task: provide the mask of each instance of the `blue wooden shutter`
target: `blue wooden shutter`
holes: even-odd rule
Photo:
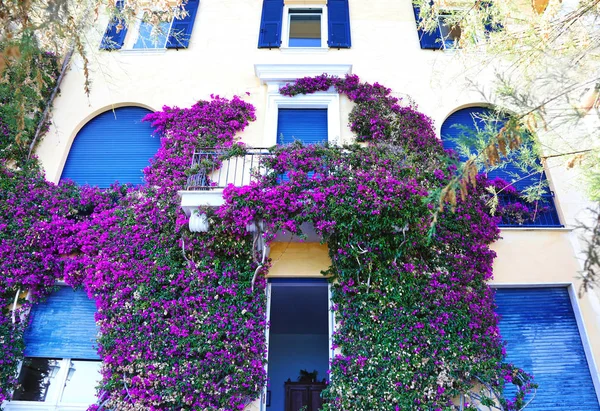
[[[413,8],[419,40],[421,49],[431,49],[436,50],[443,49],[442,35],[438,24],[433,32],[428,32],[418,27],[421,21],[420,14],[420,9],[417,5],[413,4]]]
[[[482,107],[472,107],[459,110],[450,115],[443,123],[441,129],[441,138],[445,149],[452,149],[458,152],[457,143],[456,139],[465,133],[465,128],[474,129],[476,125],[481,131],[485,128],[485,124],[481,117],[490,115],[492,110]],[[534,186],[540,182],[546,182],[547,178],[545,172],[535,174],[533,169],[529,170],[521,170],[516,164],[516,160],[511,160],[510,157],[503,167],[486,173],[489,179],[500,178],[510,183],[518,176],[518,178],[512,185],[518,190],[522,190],[528,187]],[[553,194],[549,193],[544,195],[538,203],[538,207],[548,207],[548,212],[538,214],[534,221],[528,221],[522,224],[517,224],[511,221],[502,221],[500,226],[528,226],[551,227],[561,227],[560,220],[554,203]],[[499,196],[501,205],[504,205],[513,200],[508,197]],[[461,154],[459,159],[464,162],[468,158]],[[504,125],[503,121],[498,121],[498,130]]]
[[[327,113],[327,109],[287,109],[279,108],[278,115],[277,144],[288,144],[298,140],[306,144],[313,144],[324,143],[328,141]]]
[[[121,49],[124,43],[125,38],[127,31],[124,21],[120,19],[115,16],[111,18],[108,25],[100,45],[100,49],[107,50],[114,50]],[[117,9],[122,10],[124,5],[124,0],[117,0],[116,5]],[[122,27],[119,31],[117,27],[120,23]]]
[[[182,19],[175,19],[172,24],[166,46],[166,48],[188,48],[196,16],[196,14],[201,0],[189,0],[185,6],[188,15]]]
[[[156,153],[160,145],[160,139],[152,135],[153,130],[149,122],[142,122],[142,118],[151,111],[138,107],[122,107],[104,112],[91,120],[79,131],[73,142],[62,173],[61,179],[70,179],[81,185],[85,184],[96,185],[101,188],[106,188],[116,181],[122,183],[143,184],[143,179],[142,169],[149,165],[149,161]]]
[[[328,0],[327,4],[328,10],[328,43],[329,47],[340,48],[350,48],[351,46],[350,21],[348,0]]]
[[[89,359],[99,359],[95,346],[98,332],[94,318],[96,310],[95,302],[89,299],[83,290],[74,290],[69,287],[60,287],[60,289],[49,296],[46,301],[32,306],[29,323],[24,335],[25,346],[24,355],[30,357]]]
[[[496,289],[497,313],[501,316],[499,326],[501,334],[506,342],[507,361],[523,369],[534,376],[534,380],[539,386],[534,399],[526,409],[533,411],[558,411],[575,410],[598,411],[600,408],[567,288],[563,287],[546,288]],[[505,396],[514,397],[514,387],[506,387]]]
[[[281,37],[283,13],[284,5],[283,0],[263,0],[263,4],[259,37],[258,48],[279,48],[281,44]]]

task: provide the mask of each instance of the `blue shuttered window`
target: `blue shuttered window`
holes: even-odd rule
[[[567,288],[563,287],[546,288],[497,289],[495,300],[500,318],[499,326],[501,334],[506,342],[507,361],[523,369],[534,376],[534,380],[539,386],[534,399],[526,409],[533,411],[598,411],[600,408]],[[507,387],[505,395],[510,398],[514,397],[514,387]]]
[[[441,10],[438,18],[440,22],[433,31],[428,32],[423,30],[419,27],[421,22],[420,9],[418,5],[413,4],[413,8],[421,49],[430,49],[435,50],[456,48],[457,44],[458,38],[454,38],[450,30],[451,26],[444,23],[444,15],[449,13],[456,12],[456,10]],[[503,30],[503,26],[496,22],[494,22],[492,18],[488,16],[486,20],[482,22],[484,30],[486,34],[493,31]],[[493,6],[493,2],[489,0],[480,1],[478,7],[488,9]],[[445,26],[446,33],[443,33],[439,25]],[[462,9],[460,13],[468,13],[469,9]],[[432,0],[429,5],[434,5]]]
[[[185,6],[188,15],[182,19],[175,19],[172,24],[166,46],[166,48],[186,48],[188,47],[194,24],[196,15],[201,0],[189,0]]]
[[[483,117],[490,116],[492,110],[481,107],[472,107],[459,110],[450,115],[443,123],[441,129],[441,138],[445,149],[452,149],[460,153],[460,161],[468,160],[459,150],[457,139],[465,135],[465,129],[474,130],[485,130],[485,123]],[[521,170],[510,157],[503,167],[486,173],[489,179],[500,178],[512,184],[518,191],[547,181],[545,172],[539,173],[532,170]],[[538,203],[538,208],[544,207],[548,211],[538,213],[535,220],[518,224],[507,217],[503,219],[501,226],[561,227],[560,220],[557,212],[552,192],[542,196]],[[500,205],[507,205],[516,201],[510,196],[499,194]],[[498,130],[502,127],[503,123],[498,121],[497,126]]]
[[[413,8],[419,39],[421,49],[431,49],[436,50],[443,49],[442,34],[438,25],[433,32],[428,32],[424,30],[419,27],[421,21],[420,14],[420,8],[413,3]]]
[[[62,173],[61,179],[70,179],[81,185],[87,184],[96,185],[101,188],[106,188],[116,181],[138,185],[143,183],[143,176],[142,169],[149,165],[149,161],[156,153],[160,145],[160,138],[153,136],[153,129],[148,122],[142,122],[142,118],[151,111],[138,107],[122,107],[102,113],[91,120],[79,131],[72,145]]]
[[[95,302],[89,299],[84,291],[80,290],[75,291],[69,287],[62,287],[57,291],[51,294],[46,301],[32,306],[29,324],[24,335],[25,346],[24,356],[29,357],[86,359],[99,359],[95,346],[96,342],[97,329],[94,318],[96,310]]]
[[[142,22],[139,27],[138,39],[132,48],[173,48],[177,49],[182,48],[188,48],[200,0],[188,0],[185,6],[188,15],[181,19],[175,19],[172,23],[168,22],[161,24],[161,29],[165,26],[170,28],[168,35],[165,33],[161,35],[163,39],[150,39],[150,30],[152,27],[147,23]],[[113,17],[110,21],[101,42],[100,49],[107,50],[115,50],[120,49],[124,46],[127,29],[123,20]],[[124,0],[118,0],[115,5],[120,11],[124,6]],[[164,37],[168,37],[165,46]]]
[[[289,17],[287,14],[284,18],[284,0],[263,0],[263,5],[260,26],[258,48],[279,48],[282,43],[282,39],[286,36],[282,33],[283,19]],[[328,36],[327,43],[329,47],[336,48],[351,48],[350,20],[348,0],[328,0],[327,4],[328,16]],[[295,12],[299,10],[290,9],[290,13]],[[306,10],[314,11],[314,7]],[[292,43],[286,46],[293,47]]]
[[[307,144],[313,144],[324,143],[328,141],[327,109],[288,109],[280,108],[278,112],[277,144],[287,144],[292,143],[297,140]]]
[[[124,43],[125,37],[127,32],[127,28],[122,20],[116,17],[112,17],[110,21],[105,32],[101,42],[100,49],[107,50],[114,50],[121,49]],[[116,5],[117,9],[121,10],[124,5],[124,0],[117,0]]]
[[[328,46],[335,48],[351,48],[350,23],[348,0],[328,0],[327,4],[328,10]]]
[[[281,38],[282,24],[284,4],[283,0],[263,0],[263,4],[258,45],[259,48],[279,48],[281,44]]]

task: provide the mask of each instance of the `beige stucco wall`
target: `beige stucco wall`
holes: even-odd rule
[[[444,119],[458,108],[483,102],[480,93],[466,86],[470,79],[485,83],[489,70],[473,64],[464,66],[452,52],[420,50],[412,8],[409,1],[385,0],[372,1],[350,0],[352,49],[303,52],[274,49],[258,49],[257,45],[262,2],[255,0],[202,0],[197,16],[189,49],[160,51],[96,51],[108,19],[102,21],[89,33],[92,91],[89,97],[83,93],[84,80],[81,60],[75,60],[61,87],[61,93],[54,103],[51,128],[40,145],[37,153],[51,181],[58,182],[72,142],[80,128],[94,116],[107,109],[124,105],[140,105],[157,111],[164,105],[188,106],[200,99],[207,99],[212,93],[227,97],[239,95],[257,108],[257,118],[239,138],[252,146],[259,147],[264,145],[267,86],[261,84],[254,71],[254,64],[351,64],[353,72],[366,81],[379,82],[391,88],[396,96],[415,102],[420,110],[433,118],[438,131]],[[577,290],[576,276],[581,264],[575,259],[577,242],[569,231],[535,230],[505,230],[494,248],[498,254],[494,268],[496,284],[525,284],[572,283]],[[320,272],[330,264],[326,246],[315,243],[274,243],[271,248],[272,267],[269,277],[297,276],[320,277]],[[585,204],[585,199],[577,189],[577,178],[560,164],[553,164],[550,173],[565,223],[571,226]],[[595,357],[600,361],[600,304],[596,295],[590,294],[577,301]],[[348,141],[352,136],[347,126],[347,115],[353,105],[343,97],[340,102],[342,123],[341,140]]]
[[[314,277],[323,278],[321,271],[330,267],[331,263],[328,252],[327,244],[313,243],[285,242],[276,242],[271,244],[270,251],[271,267],[268,275],[270,278],[301,277]]]
[[[257,107],[257,119],[244,132],[243,141],[260,147],[264,141],[266,89],[255,76],[253,64],[352,64],[354,72],[366,81],[382,83],[391,88],[396,96],[414,100],[421,110],[434,118],[438,126],[448,114],[462,105],[482,101],[476,92],[465,92],[464,78],[456,77],[465,70],[462,66],[448,64],[457,59],[450,53],[436,52],[420,49],[410,2],[380,1],[376,3],[351,0],[350,7],[352,34],[352,49],[302,53],[286,50],[257,48],[261,2],[253,0],[203,0],[198,11],[189,49],[152,51],[126,50],[109,52],[96,50],[108,19],[99,21],[97,27],[89,33],[92,92],[88,98],[83,91],[84,78],[81,60],[76,58],[61,87],[61,93],[54,103],[53,123],[37,152],[46,170],[48,179],[58,182],[70,146],[78,130],[95,115],[112,107],[131,104],[144,106],[156,110],[165,105],[189,106],[199,99],[207,99],[212,93],[227,97],[239,95]],[[342,141],[352,137],[343,119]],[[342,98],[341,108],[346,114],[352,105]]]

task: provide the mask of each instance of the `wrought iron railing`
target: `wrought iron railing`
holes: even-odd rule
[[[209,148],[199,150],[194,153],[191,166],[195,173],[188,177],[186,189],[198,191],[224,188],[230,184],[241,186],[249,184],[258,176],[266,174],[267,170],[261,159],[272,155],[267,148],[256,148],[246,149],[244,153],[238,156],[225,156],[226,150]],[[535,218],[524,219],[516,213],[516,215],[504,214],[500,226],[503,227],[563,227],[560,221],[554,201],[554,193],[543,195],[536,205],[525,203],[516,195],[498,194],[499,205],[504,206],[519,203],[527,206],[530,210],[536,206]],[[280,176],[279,181],[288,181],[286,174]]]
[[[542,196],[536,203],[524,203],[530,210],[534,212],[535,217],[521,221],[520,218],[504,215],[499,227],[563,227],[560,221],[554,201],[554,194],[550,193]],[[499,205],[503,206],[520,203],[523,204],[523,200],[513,195],[498,194]]]
[[[241,186],[250,184],[257,175],[264,175],[267,171],[261,161],[262,157],[271,155],[267,148],[256,148],[246,149],[245,153],[239,156],[225,157],[226,151],[221,149],[208,148],[210,149],[201,149],[195,152],[192,159],[191,169],[196,172],[188,177],[186,188],[188,190],[208,190],[212,189],[223,188],[231,184],[235,186]]]

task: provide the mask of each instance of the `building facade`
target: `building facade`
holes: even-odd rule
[[[352,103],[332,90],[290,98],[279,95],[281,85],[305,76],[358,74],[363,81],[383,83],[405,102],[412,103],[433,119],[440,139],[453,132],[452,124],[468,125],[476,111],[485,111],[488,105],[470,84],[475,75],[481,84],[490,84],[492,68],[465,67],[450,44],[451,34],[441,20],[439,32],[425,33],[418,29],[419,11],[409,1],[305,0],[190,0],[188,18],[164,24],[164,33],[154,38],[145,22],[118,32],[109,18],[100,19],[90,34],[92,91],[88,98],[83,91],[84,80],[82,62],[76,58],[62,83],[60,96],[54,101],[51,126],[36,152],[50,181],[57,183],[64,178],[108,188],[112,181],[141,183],[141,171],[160,144],[149,125],[140,121],[144,115],[165,106],[187,107],[214,94],[230,98],[237,94],[256,107],[256,118],[238,138],[250,147],[263,148],[300,139],[307,143],[327,141],[336,144],[352,142],[354,137],[347,123]],[[500,326],[508,341],[508,358],[529,369],[554,396],[578,394],[584,410],[599,409],[600,385],[600,298],[592,291],[578,299],[579,242],[572,228],[587,204],[571,171],[550,163],[545,171],[553,196],[553,218],[527,225],[507,224],[501,227],[501,239],[492,246],[498,255],[495,261],[493,286],[497,287],[500,314],[506,319]],[[284,381],[297,379],[298,369],[317,372],[318,381],[325,377],[331,356],[330,337],[335,321],[329,313],[328,290],[320,272],[330,266],[327,247],[316,238],[303,242],[281,236],[271,247],[270,293],[269,388],[248,410],[284,410]],[[181,188],[182,207],[189,216],[200,206],[222,204],[222,189],[198,189],[201,184]],[[34,405],[26,399],[13,401],[7,409],[76,410],[83,399],[52,392],[46,401]],[[24,354],[28,357],[77,358],[75,354],[60,352],[45,354],[43,345]],[[219,185],[244,183],[224,176]],[[540,393],[539,408],[546,409]],[[63,378],[70,378],[62,367]],[[47,303],[61,306],[58,300]]]

